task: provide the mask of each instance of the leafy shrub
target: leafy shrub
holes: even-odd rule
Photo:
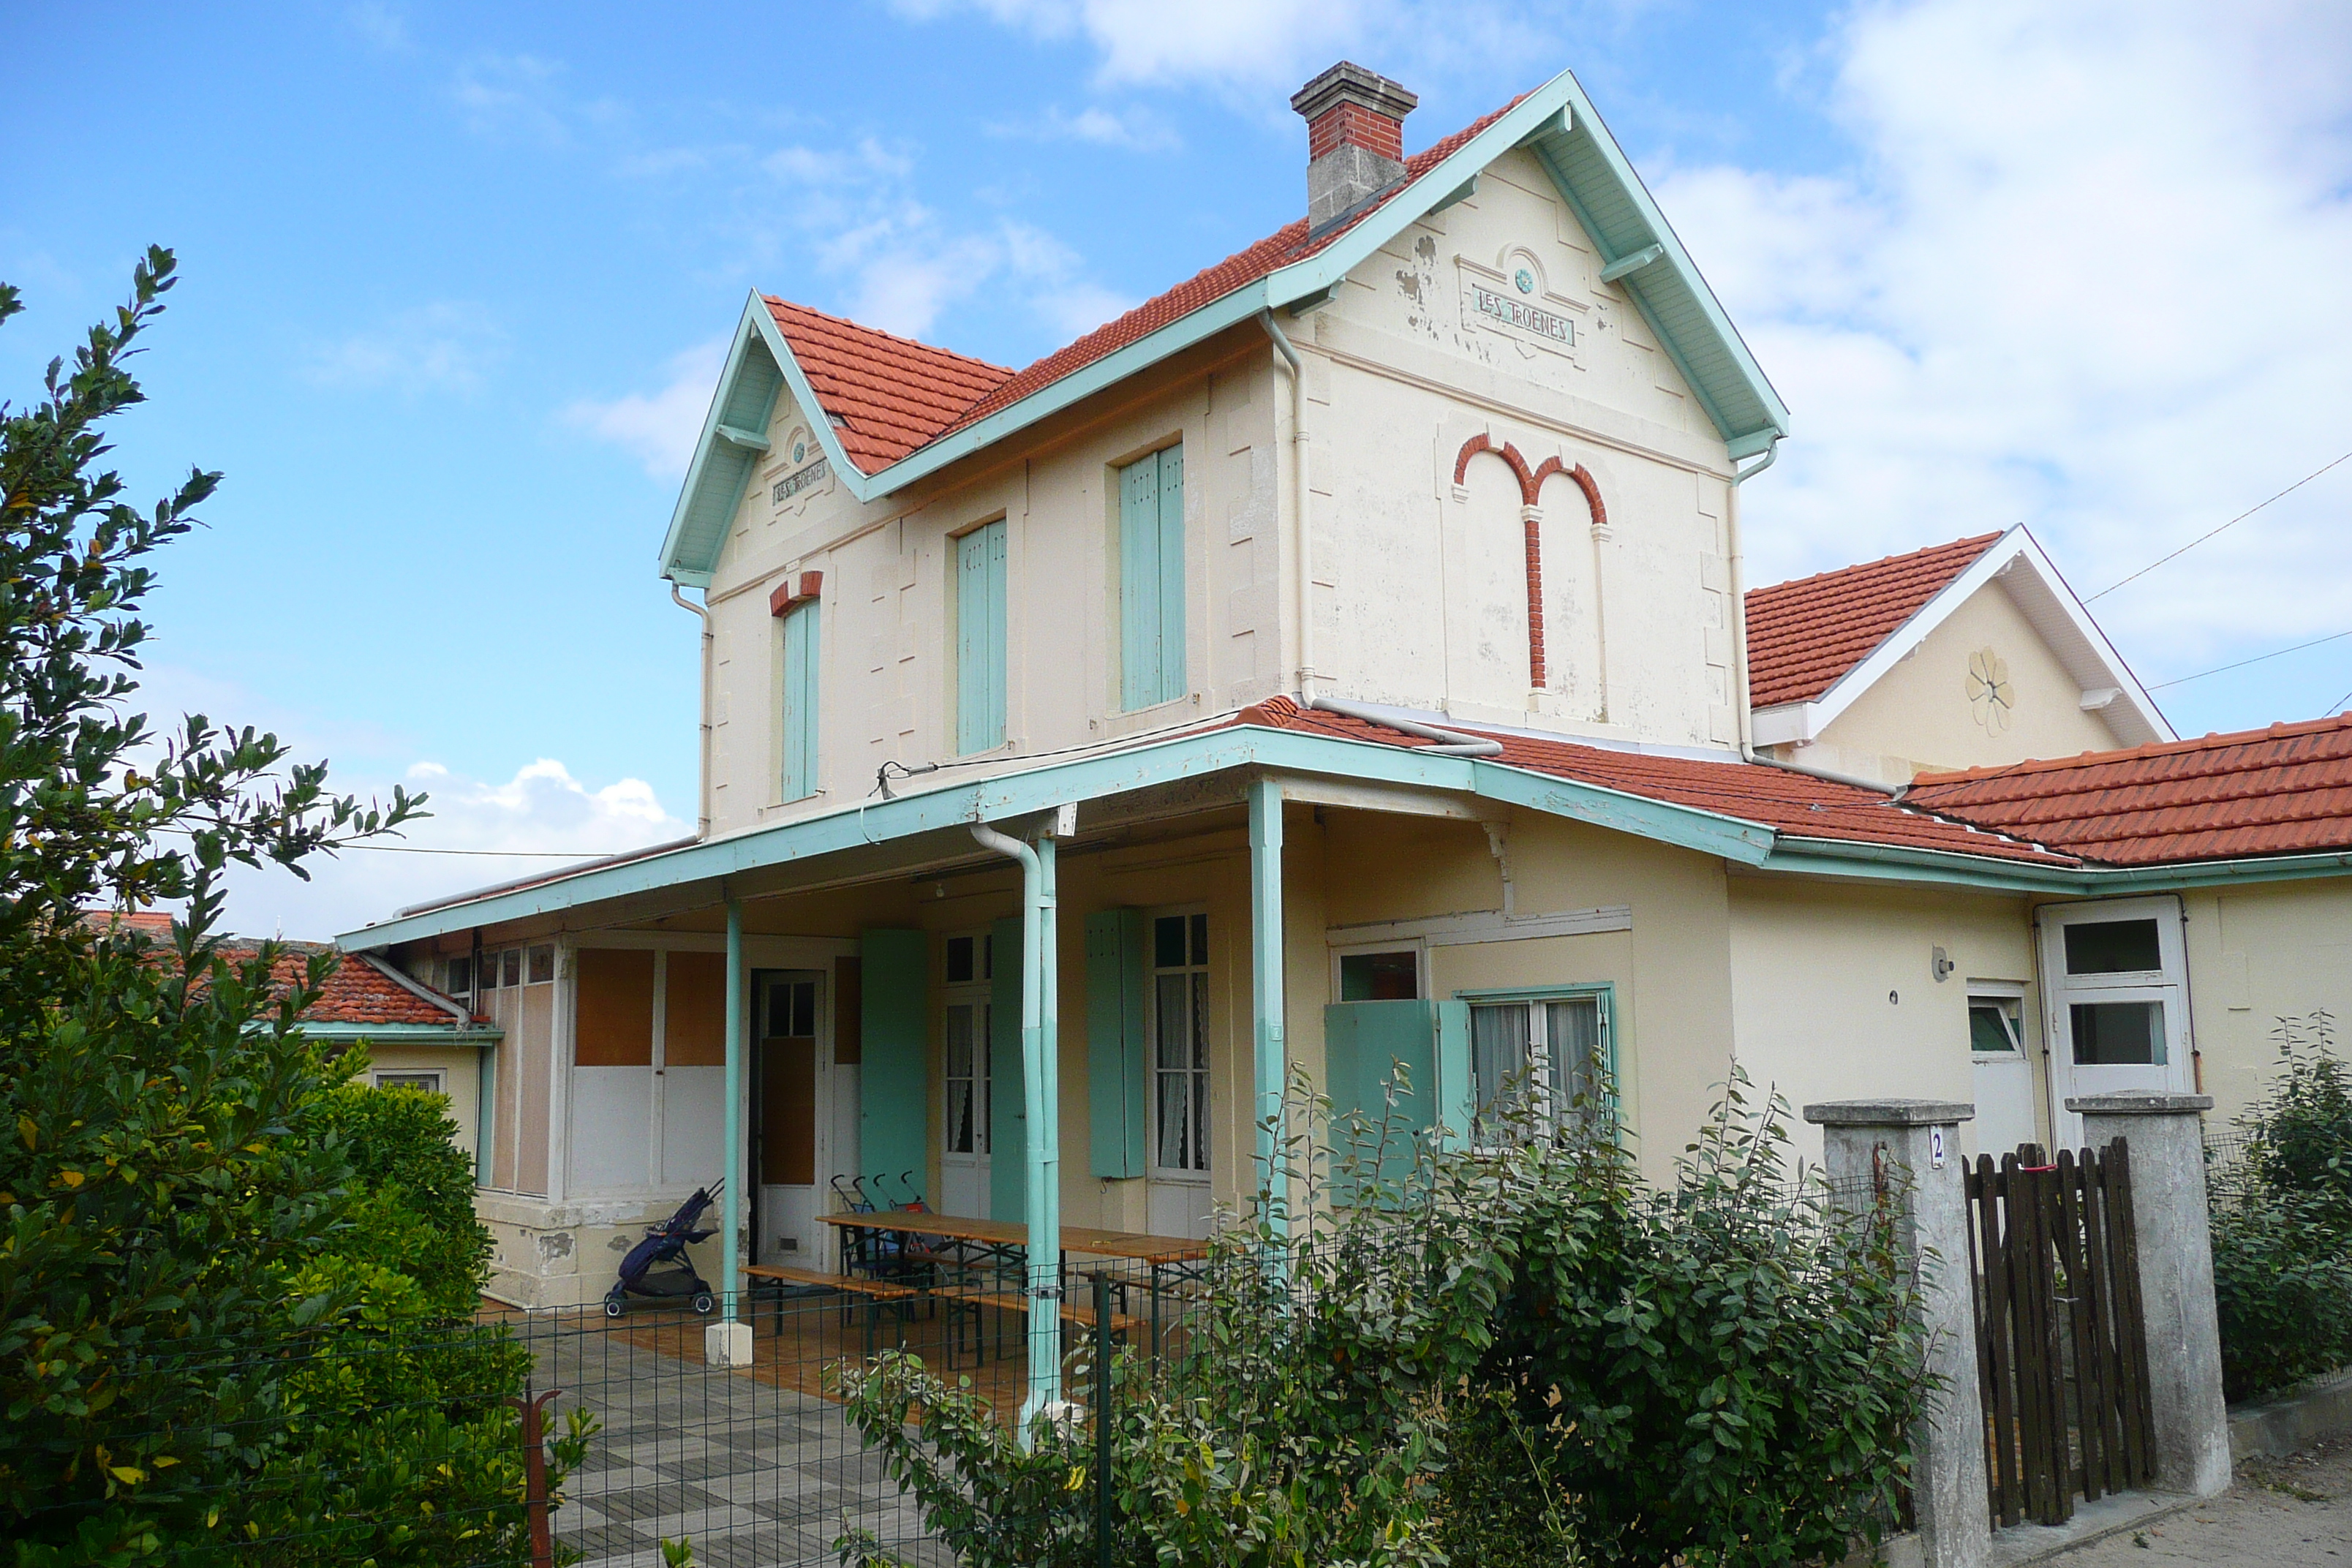
[[[1423,1139],[1402,1160],[1397,1125],[1342,1122],[1332,1159],[1326,1106],[1294,1085],[1280,1138],[1293,1163],[1289,1198],[1262,1193],[1254,1219],[1220,1234],[1185,1361],[1167,1378],[1125,1355],[1115,1369],[1113,1560],[1136,1564],[1536,1563],[1743,1564],[1841,1559],[1854,1538],[1875,1540],[1895,1515],[1907,1478],[1911,1428],[1928,1396],[1915,1281],[1897,1267],[1882,1215],[1841,1213],[1817,1180],[1790,1182],[1781,1105],[1749,1114],[1738,1078],[1665,1190],[1645,1188],[1605,1117],[1562,1139],[1521,1126],[1493,1150],[1447,1152]],[[1091,1446],[1084,1435],[1042,1424],[1024,1448],[973,1394],[896,1355],[848,1378],[851,1415],[947,1542],[974,1565],[1091,1563]],[[882,1562],[871,1541],[844,1541],[845,1560]]]
[[[323,952],[282,976],[278,944],[235,955],[220,942],[221,875],[229,865],[285,867],[405,821],[419,804],[400,794],[383,810],[325,792],[323,765],[289,764],[277,739],[192,718],[160,738],[132,708],[152,552],[187,531],[219,476],[197,472],[146,514],[123,502],[121,476],[98,470],[106,418],[142,399],[125,364],[173,284],[173,258],[157,248],[135,268],[131,301],[49,373],[29,407],[0,406],[0,1533],[15,1568],[98,1564],[320,1562],[526,1561],[516,1394],[529,1363],[513,1342],[449,1323],[469,1312],[484,1241],[429,1103],[349,1087],[359,1058],[329,1063],[299,1026],[335,962]],[[87,913],[184,902],[167,942]],[[578,1459],[583,1430],[554,1445],[557,1474]],[[20,309],[16,289],[0,284],[0,321]]]
[[[2244,1145],[2237,1163],[2214,1166],[2209,1177],[2212,1247],[2225,1392],[2231,1400],[2246,1399],[2352,1363],[2352,1069],[2334,1050],[2334,1018],[2324,1011],[2280,1020],[2273,1033],[2281,1065],[2267,1094],[2236,1120]]]

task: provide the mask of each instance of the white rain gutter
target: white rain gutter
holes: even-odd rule
[[[1058,1064],[1054,1056],[1057,1007],[1050,985],[1058,977],[1052,949],[1055,940],[1054,829],[1060,822],[1050,825],[1034,847],[975,820],[970,829],[978,843],[1019,863],[1023,877],[1023,924],[1020,1036],[1025,1121],[1026,1191],[1027,1387],[1018,1427],[1024,1448],[1030,1443],[1036,1420],[1059,1403],[1061,1393],[1061,1320],[1059,1236]],[[1056,814],[1075,826],[1074,807]]]
[[[1288,366],[1292,380],[1295,507],[1297,537],[1295,557],[1298,580],[1297,601],[1300,700],[1307,706],[1314,706],[1313,685],[1314,680],[1308,428],[1307,422],[1307,397],[1302,360],[1269,310],[1261,310],[1257,318]]]
[[[708,838],[712,826],[709,812],[711,740],[710,696],[712,651],[714,645],[713,623],[708,607],[686,600],[677,581],[671,580],[671,597],[679,606],[698,616],[702,623],[700,655],[700,727],[698,751],[698,794],[696,839]]]
[[[1500,741],[1473,736],[1391,716],[1370,706],[1326,697],[1307,699],[1303,706],[1370,722],[1441,743],[1419,749],[1423,754],[1470,757],[1489,757],[1500,755],[1505,748]]]

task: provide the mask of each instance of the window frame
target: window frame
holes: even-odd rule
[[[1333,1002],[1343,1001],[1342,960],[1349,957],[1374,956],[1412,951],[1415,954],[1416,973],[1416,996],[1424,998],[1432,995],[1429,951],[1424,938],[1413,937],[1378,942],[1339,943],[1329,944],[1329,996]]]
[[[1457,989],[1451,995],[1473,1008],[1472,1037],[1475,1043],[1475,1009],[1481,1006],[1546,1004],[1591,997],[1596,999],[1598,1018],[1598,1067],[1603,1081],[1609,1086],[1599,1099],[1612,1125],[1622,1131],[1622,1112],[1616,1083],[1619,1049],[1614,981],[1594,981],[1537,985]],[[1551,1055],[1547,1036],[1543,1048],[1538,1049],[1531,1017],[1529,1045],[1539,1118],[1558,1137],[1567,1130],[1569,1109],[1554,1103],[1557,1087],[1551,1083]],[[1473,1068],[1473,1146],[1490,1149],[1501,1147],[1485,1140],[1483,1130],[1475,1126],[1478,1089]]]
[[[425,1092],[447,1095],[447,1069],[437,1068],[371,1068],[370,1072],[370,1087],[376,1089],[405,1088],[419,1089]],[[391,1080],[414,1080],[427,1078],[433,1082],[430,1089],[412,1081],[386,1081]]]
[[[992,1010],[993,1006],[992,932],[988,926],[942,932],[940,950],[940,1154],[942,1160],[970,1161],[977,1171],[992,1159]],[[958,1077],[950,1072],[949,1021],[956,1008],[970,1008],[974,1028],[972,1070],[973,1149],[960,1150],[950,1147],[954,1136],[953,1091]],[[960,939],[972,942],[972,973],[968,979],[947,980],[948,944]]]
[[[1214,1036],[1206,1016],[1213,1004],[1215,964],[1213,924],[1204,933],[1202,956],[1198,963],[1191,961],[1191,922],[1197,917],[1206,921],[1211,913],[1205,901],[1148,910],[1144,919],[1145,993],[1143,1011],[1148,1108],[1146,1177],[1152,1183],[1204,1185],[1214,1181],[1216,1126],[1215,1077],[1217,1066]],[[1165,1068],[1160,1066],[1160,981],[1163,975],[1202,976],[1200,987],[1187,986],[1188,1005],[1195,994],[1202,1015],[1192,1021],[1202,1044],[1202,1058],[1197,1067]],[[1198,1155],[1202,1163],[1197,1168],[1167,1166],[1160,1163],[1163,1103],[1160,1093],[1161,1076],[1171,1071],[1188,1079],[1186,1110],[1190,1114],[1196,1091],[1206,1103],[1198,1120]],[[1157,922],[1166,919],[1182,919],[1186,929],[1186,963],[1165,967],[1157,963]]]

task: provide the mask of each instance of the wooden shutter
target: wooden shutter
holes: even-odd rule
[[[1146,924],[1142,911],[1118,908],[1088,915],[1086,927],[1086,1003],[1091,1174],[1102,1178],[1134,1178],[1146,1174],[1148,1064],[1145,1052]]]
[[[1022,920],[1014,918],[997,921],[992,927],[991,1022],[991,1106],[990,1127],[991,1218],[1016,1221],[1024,1219],[1027,1149],[1024,1090],[1021,1040]]]
[[[1122,708],[1130,710],[1182,697],[1188,689],[1185,664],[1185,574],[1182,449],[1180,444],[1133,463],[1121,469],[1120,553]]]
[[[969,532],[958,540],[957,647],[957,749],[960,755],[985,750],[1002,743],[1005,733],[1005,670],[1006,628],[1005,595],[1006,527],[1002,520]]]
[[[1467,1147],[1476,1104],[1471,1068],[1470,1004],[1457,1000],[1441,1000],[1434,1003],[1436,1027],[1436,1059],[1433,1084],[1435,1122],[1447,1131],[1442,1145],[1449,1150]]]
[[[863,1058],[859,1075],[860,1124],[859,1174],[897,1176],[908,1170],[918,1191],[926,1191],[929,1161],[928,937],[922,931],[878,929],[861,932],[860,1040]]]
[[[784,654],[782,719],[783,744],[782,799],[799,800],[814,793],[818,786],[819,686],[819,616],[822,602],[812,600],[790,611],[783,619]]]

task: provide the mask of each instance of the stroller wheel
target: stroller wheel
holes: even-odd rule
[[[715,1300],[712,1294],[707,1291],[695,1292],[691,1300],[692,1310],[698,1314],[707,1315],[713,1311],[715,1305]]]
[[[604,1312],[608,1318],[618,1319],[623,1316],[625,1310],[625,1300],[619,1292],[610,1292],[603,1299]]]

